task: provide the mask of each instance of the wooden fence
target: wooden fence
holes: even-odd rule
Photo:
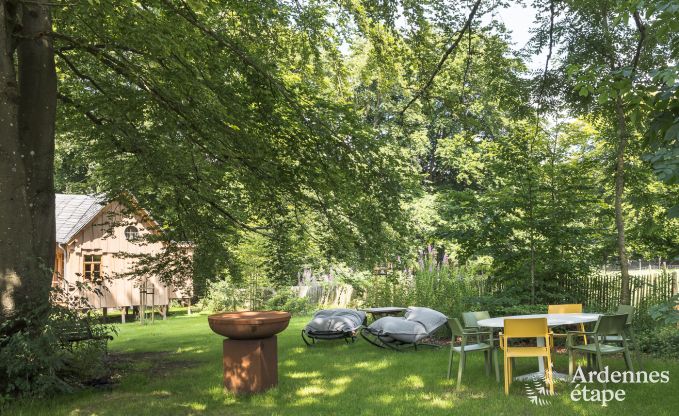
[[[619,303],[620,298],[621,278],[619,273],[595,274],[584,278],[565,279],[559,282],[560,290],[564,293],[570,294],[571,300],[577,302],[582,303],[588,307],[603,311],[610,311],[615,309]],[[677,284],[679,272],[675,271],[663,271],[659,273],[638,274],[630,276],[631,304],[639,311],[643,311],[652,305],[666,301],[678,292]]]
[[[324,306],[347,307],[351,301],[354,294],[354,289],[351,285],[341,284],[335,284],[331,285],[322,285],[300,286],[295,286],[291,287],[292,291],[302,298],[306,298],[313,304]]]
[[[619,303],[620,293],[620,273],[602,273],[580,278],[563,279],[558,282],[559,293],[568,294],[564,301],[582,303],[587,309],[601,311],[614,311]],[[671,297],[678,292],[679,271],[673,270],[667,270],[657,273],[638,274],[630,276],[631,296],[631,303],[637,309],[637,313],[644,313],[649,306],[667,301]],[[300,297],[306,298],[314,304],[327,307],[347,307],[356,296],[353,286],[342,284],[330,284],[328,285],[294,286],[290,288]],[[479,278],[456,281],[455,290],[460,292],[464,297],[488,295],[494,293],[502,293],[503,289],[502,285],[498,283],[490,284],[486,278]],[[399,286],[397,290],[399,295],[408,299],[398,299],[384,300],[387,304],[391,301],[412,301],[416,303],[422,299],[409,299],[407,287]],[[434,292],[445,291],[444,287],[433,288]]]

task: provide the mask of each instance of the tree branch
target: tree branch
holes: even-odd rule
[[[639,34],[639,38],[636,49],[635,54],[632,61],[632,68],[631,77],[633,81],[637,71],[641,53],[642,47],[646,37],[646,27],[642,20],[638,10],[633,11],[633,17]]]
[[[451,45],[446,50],[428,79],[421,89],[417,92],[403,109],[399,113],[401,117],[402,117],[412,104],[420,98],[433,83],[434,79],[442,69],[449,56],[456,50],[464,35],[465,31],[469,30],[469,29],[480,4],[482,0],[477,0],[472,9],[464,25]]]
[[[91,111],[85,110],[77,103],[71,98],[67,96],[62,93],[58,92],[56,98],[64,103],[72,106],[83,113],[83,115],[89,119],[93,123],[100,126],[104,125],[104,119],[100,118],[92,113]]]

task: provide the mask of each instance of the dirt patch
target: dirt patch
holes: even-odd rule
[[[193,360],[177,359],[181,355],[168,351],[159,351],[157,352],[148,352],[118,353],[110,354],[109,359],[110,364],[113,371],[113,379],[117,374],[119,379],[123,373],[136,372],[143,372],[149,377],[165,376],[181,370],[192,368],[198,366],[199,362]]]

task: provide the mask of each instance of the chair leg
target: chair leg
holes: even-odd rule
[[[574,354],[572,349],[570,349],[568,350],[569,362],[569,375],[568,380],[569,382],[572,381],[573,377],[574,369]]]
[[[457,383],[456,388],[459,389],[461,382],[462,378],[462,374],[465,366],[466,360],[466,353],[461,351],[460,356],[460,360],[458,366],[458,370]]]
[[[484,351],[484,361],[486,376],[490,376],[490,372],[491,362],[490,364],[491,359],[491,355],[489,349],[488,351]]]
[[[596,353],[596,367],[598,372],[602,371],[602,364],[601,355],[600,353]]]
[[[493,359],[495,370],[496,382],[498,383],[500,382],[499,369],[499,361],[497,353],[497,349],[493,349]]]
[[[513,357],[509,359],[509,384],[512,384],[512,381],[514,381],[514,362],[517,360]]]
[[[546,378],[549,384],[550,394],[551,395],[555,394],[554,393],[554,388],[553,371],[552,366],[551,355],[547,355],[546,358],[547,364],[545,368],[545,372]]]
[[[505,356],[504,361],[504,387],[505,395],[508,395],[509,393],[510,366],[511,360]]]
[[[584,323],[580,323],[579,326],[579,330],[584,333],[585,329]],[[588,343],[587,336],[585,335],[583,335],[583,339],[584,345],[587,345]]]
[[[628,349],[625,349],[624,353],[623,353],[626,364],[627,369],[631,371],[635,371],[633,369],[632,361],[630,353]]]
[[[451,344],[449,359],[447,374],[447,379],[450,379],[451,377],[452,366],[453,356],[453,348]]]

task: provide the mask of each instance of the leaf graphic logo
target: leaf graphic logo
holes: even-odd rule
[[[538,406],[544,406],[552,404],[549,398],[550,394],[545,380],[544,375],[543,375],[538,378],[524,383],[526,394],[530,402]]]

